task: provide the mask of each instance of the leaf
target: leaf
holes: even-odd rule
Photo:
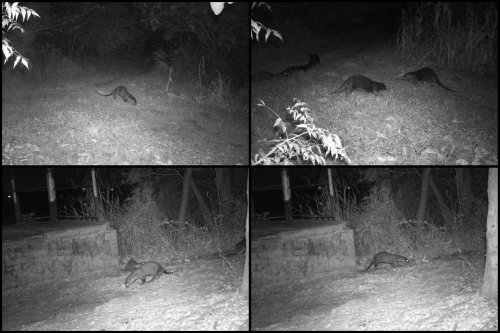
[[[219,15],[222,11],[224,7],[225,2],[210,2],[210,5],[215,15]]]

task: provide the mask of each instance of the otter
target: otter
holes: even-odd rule
[[[141,267],[143,263],[136,262],[134,259],[132,259],[126,264],[125,269],[125,270],[130,271],[132,271],[136,269]]]
[[[414,84],[419,81],[431,83],[435,83],[442,87],[443,88],[449,91],[455,92],[456,91],[449,88],[448,88],[441,83],[436,73],[430,68],[425,67],[417,71],[405,73],[402,78],[404,80],[412,82]]]
[[[173,272],[168,271],[164,269],[161,265],[154,261],[145,262],[140,264],[137,268],[133,269],[129,276],[125,279],[125,285],[128,289],[128,286],[137,280],[141,280],[142,284],[146,283],[146,276],[152,276],[151,280],[147,282],[149,283],[156,279],[162,273],[168,274],[172,274]],[[139,264],[135,260],[135,264]],[[130,265],[130,269],[134,265]]]
[[[124,86],[117,86],[111,93],[107,94],[103,94],[97,91],[95,92],[98,94],[102,96],[110,96],[112,95],[115,100],[117,96],[121,97],[124,102],[128,102],[130,100],[133,105],[137,104],[135,97],[130,94]]]
[[[256,82],[264,81],[266,80],[270,80],[275,76],[271,73],[266,71],[258,71],[260,72],[253,73],[251,76],[251,81]]]
[[[389,264],[393,267],[398,266],[399,261],[400,262],[407,263],[410,261],[405,257],[400,255],[388,253],[386,252],[378,252],[374,257],[372,261],[369,266],[365,269],[365,271],[369,269],[373,264],[375,269],[377,269],[377,266],[382,263]]]
[[[355,90],[359,90],[367,92],[376,94],[387,89],[384,83],[373,81],[364,76],[360,75],[353,75],[343,82],[343,84],[336,90],[331,93],[339,93],[343,91],[345,92],[346,96],[351,94]]]
[[[309,63],[305,64],[306,65],[294,66],[290,67],[278,74],[281,76],[285,76],[302,70],[306,71],[310,69],[314,66],[316,65],[320,65],[320,59],[318,55],[316,54],[310,54],[309,57]]]

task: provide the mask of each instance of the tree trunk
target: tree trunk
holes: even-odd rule
[[[466,217],[470,216],[471,207],[472,203],[472,192],[471,177],[471,173],[469,168],[457,168],[456,171],[457,186],[459,203],[460,205],[460,212]]]
[[[453,223],[454,219],[452,214],[449,208],[446,204],[442,194],[441,193],[438,187],[435,183],[431,177],[430,181],[430,185],[434,195],[435,196],[438,203],[438,206],[443,217],[444,222],[446,225],[450,225]]]
[[[249,258],[250,254],[249,229],[249,173],[247,176],[247,206],[246,229],[246,247],[245,264],[243,277],[241,285],[241,290],[242,294],[246,297],[247,301],[249,298]]]
[[[225,216],[228,216],[230,213],[230,204],[232,199],[231,184],[231,169],[227,168],[216,168],[217,187],[219,196],[221,213]]]
[[[184,173],[183,186],[181,201],[180,207],[179,209],[178,220],[179,222],[187,220],[186,219],[186,214],[189,196],[189,186],[191,178],[192,172],[192,168],[186,168]]]
[[[489,204],[487,219],[487,231],[486,235],[487,243],[487,251],[486,262],[481,293],[486,297],[498,300],[498,168],[489,168],[488,191]]]
[[[193,179],[192,178],[190,184],[193,192],[197,200],[199,207],[204,219],[204,223],[203,226],[207,225],[210,221],[211,217],[211,215],[210,211],[205,203],[204,199],[197,187]]]
[[[431,177],[431,169],[429,168],[425,168],[423,174],[422,178],[421,189],[417,214],[417,220],[421,222],[425,220],[425,211],[427,206],[427,202],[429,194],[429,185]]]

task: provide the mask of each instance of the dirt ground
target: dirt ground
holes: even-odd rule
[[[264,331],[269,330],[301,331],[318,330],[334,330],[339,331],[354,330],[387,330],[391,331],[422,330],[479,330],[498,331],[498,304],[486,301],[477,295],[477,290],[481,287],[484,267],[484,257],[479,256],[469,261],[474,264],[469,267],[456,257],[449,256],[429,261],[412,262],[404,267],[393,268],[382,264],[377,270],[357,271],[340,276],[323,274],[310,279],[268,287],[264,290],[252,290],[251,307],[251,316],[252,330]]]
[[[221,107],[192,101],[192,95],[183,92],[182,88],[168,94],[163,91],[152,89],[145,84],[128,88],[137,99],[137,105],[126,103],[119,98],[105,97],[96,94],[95,90],[106,92],[111,88],[102,88],[102,84],[68,83],[60,87],[40,88],[26,95],[5,94],[2,98],[2,165],[37,165],[44,164],[85,165],[92,164],[125,165],[135,164],[140,165],[208,165],[249,164],[248,107]]]
[[[60,282],[38,284],[29,288],[10,290],[2,293],[2,330],[42,330],[46,331],[87,330],[248,330],[248,301],[238,290],[243,272],[245,256],[239,256],[228,259],[201,259],[172,266],[165,265],[166,270],[173,270],[175,274],[163,275],[153,282],[143,285],[139,282],[127,289],[123,283],[128,273],[117,268],[67,279]]]

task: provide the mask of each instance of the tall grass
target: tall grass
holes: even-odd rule
[[[397,46],[402,55],[410,57],[416,55],[416,61],[434,63],[451,68],[459,68],[469,72],[484,73],[498,73],[498,11],[496,3],[492,2],[420,2],[411,4],[408,11],[402,13],[402,22],[397,35]]]

